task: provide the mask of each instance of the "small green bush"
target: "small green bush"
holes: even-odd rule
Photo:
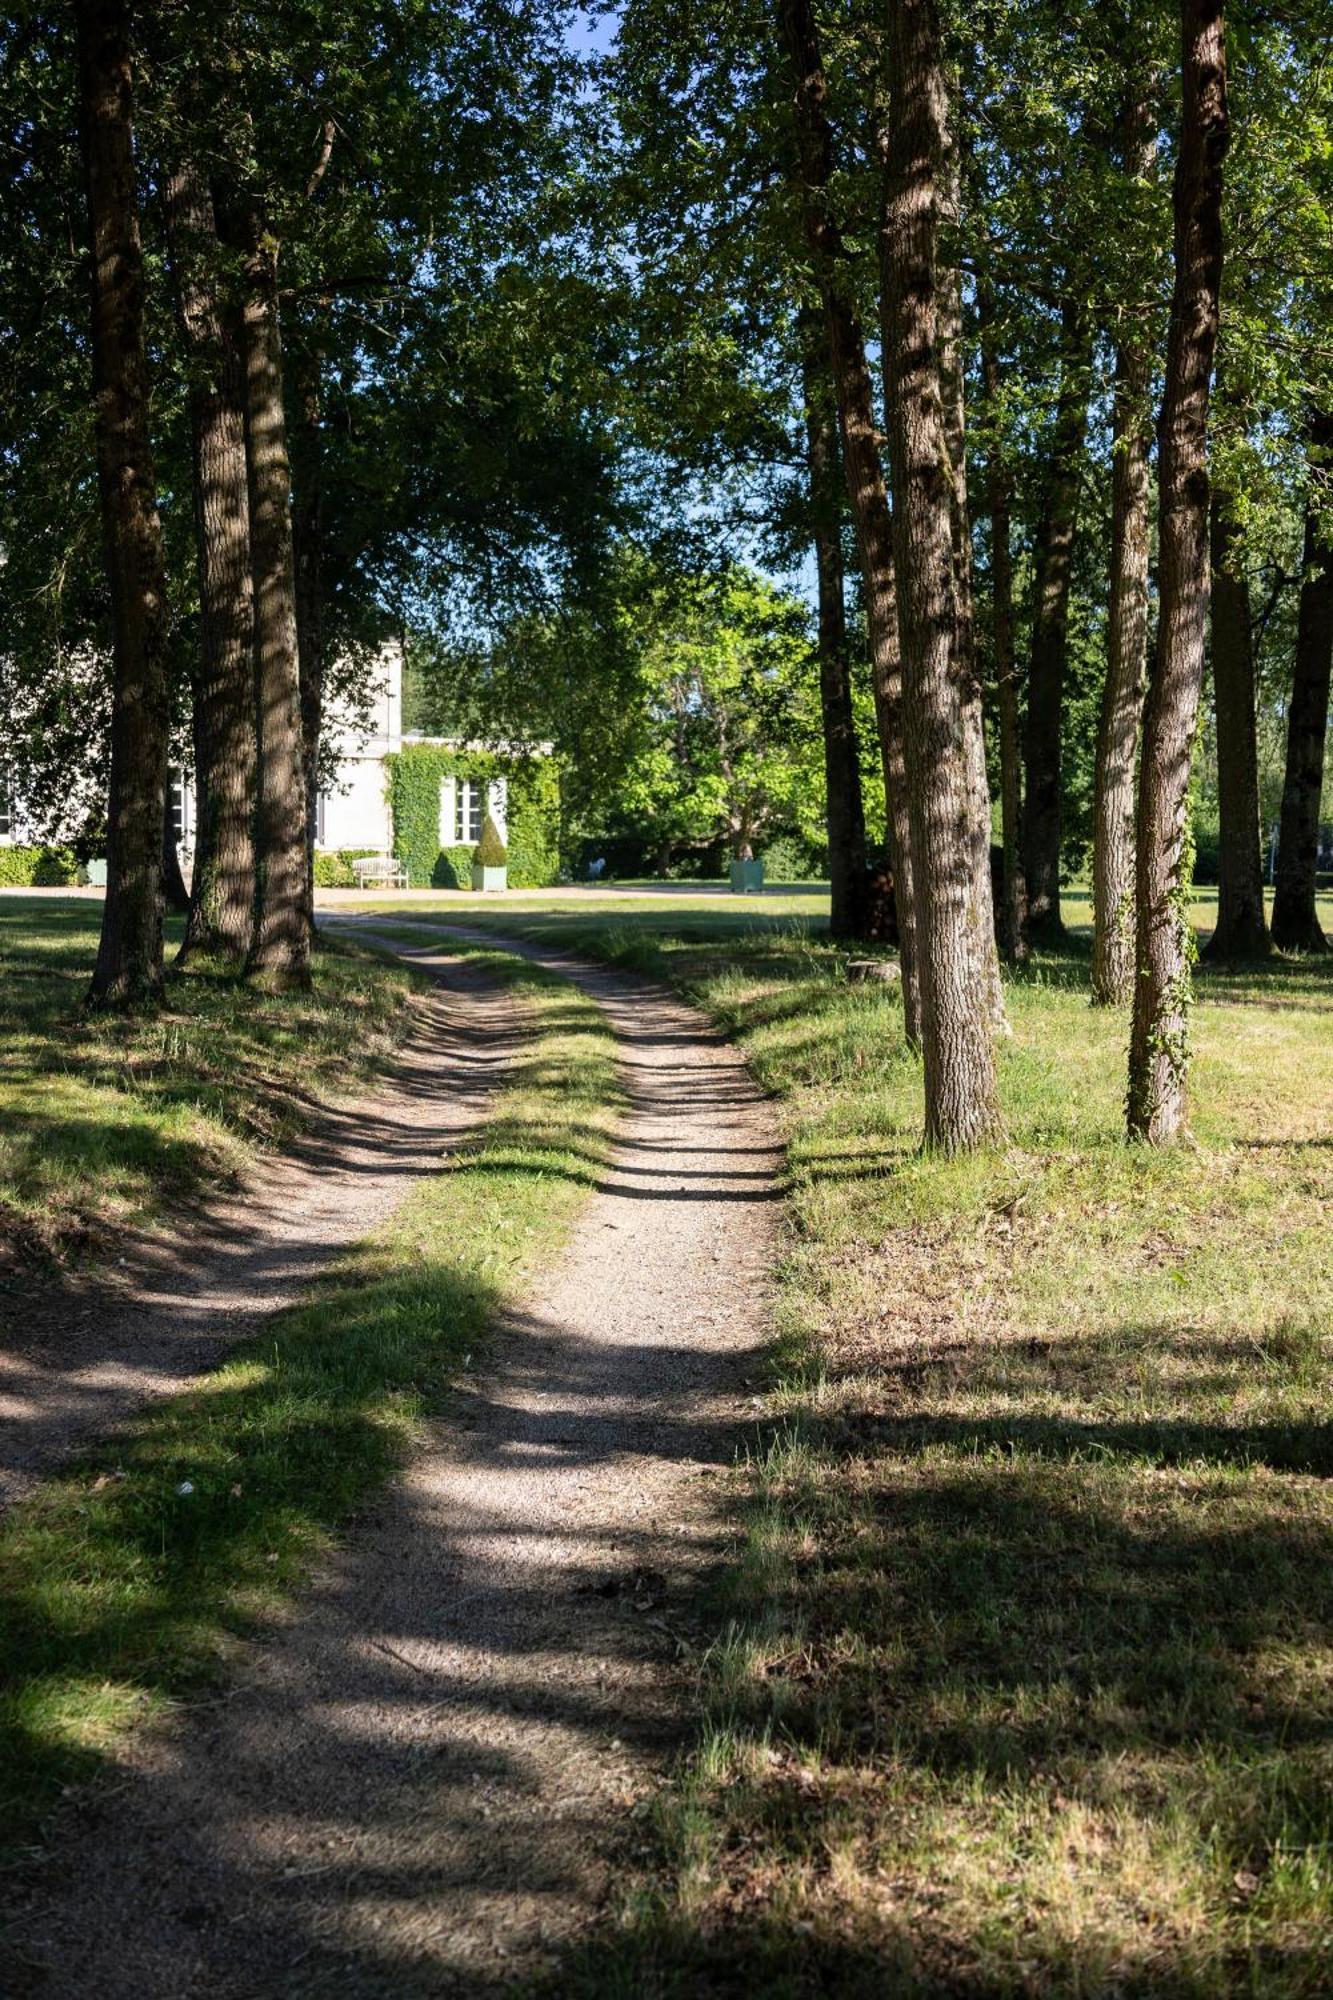
[[[476,865],[486,868],[507,868],[508,851],[491,815],[487,813],[484,820],[481,837],[474,850],[473,859]]]
[[[56,887],[75,885],[81,878],[80,866],[72,850],[66,847],[44,846],[0,846],[0,887]]]
[[[349,888],[358,886],[352,863],[357,859],[369,857],[377,851],[373,849],[317,851],[314,856],[313,876],[316,888]]]

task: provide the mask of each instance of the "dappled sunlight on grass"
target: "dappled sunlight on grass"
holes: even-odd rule
[[[279,1146],[303,1128],[322,1095],[344,1092],[381,1065],[408,1026],[412,974],[347,951],[321,950],[312,994],[260,995],[206,963],[170,977],[162,1011],[131,1019],[81,1013],[97,939],[98,905],[6,898],[0,907],[0,1259],[105,1252],[119,1228],[156,1220],[164,1210],[240,1173],[256,1147]]]
[[[921,1073],[903,1044],[898,994],[846,986],[838,953],[808,934],[680,935],[675,926],[600,931],[550,911],[525,929],[671,977],[728,1024],[783,1107],[794,1187],[768,1445],[743,1468],[736,1491],[744,1529],[715,1609],[717,1642],[703,1665],[701,1745],[660,1803],[657,1858],[624,1889],[619,1923],[552,1977],[560,1993],[756,1991],[772,1994],[1323,1994],[1333,1982],[1333,1330],[1333,975],[1312,962],[1198,979],[1192,1146],[1156,1153],[1122,1140],[1126,1019],[1088,1006],[1084,951],[1038,959],[1008,990],[1013,1035],[999,1053],[1008,1140],[996,1152],[949,1162],[919,1152]]]
[[[5,1844],[21,1845],[62,1785],[97,1772],[141,1715],[205,1683],[253,1623],[280,1615],[351,1511],[399,1464],[500,1307],[560,1246],[607,1146],[618,1091],[613,1040],[591,1004],[539,970],[480,954],[531,1008],[536,1038],[518,1058],[493,1116],[439,1173],[417,1183],[377,1238],[351,1252],[303,1305],[275,1316],[265,1334],[187,1392],[151,1409],[121,1444],[39,1489],[0,1525],[0,1818]]]

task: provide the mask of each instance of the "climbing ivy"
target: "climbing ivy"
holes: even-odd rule
[[[442,846],[439,835],[441,786],[448,776],[483,783],[502,777],[508,781],[508,881],[511,888],[539,888],[555,882],[559,869],[559,776],[554,760],[548,757],[509,757],[499,753],[454,749],[435,744],[410,744],[387,758],[387,797],[392,818],[394,854],[406,867],[412,887],[470,888],[472,845]]]

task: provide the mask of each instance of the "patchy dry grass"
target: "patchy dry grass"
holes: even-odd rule
[[[1161,1156],[1121,1141],[1125,1022],[1089,1008],[1079,954],[1041,960],[1009,992],[1015,1034],[1001,1061],[1009,1144],[994,1155],[951,1163],[919,1154],[920,1071],[903,1045],[897,997],[843,985],[834,953],[798,930],[665,937],[638,916],[598,930],[551,910],[542,934],[672,976],[731,1027],[784,1107],[795,1188],[770,1441],[737,1479],[742,1530],[700,1679],[701,1745],[660,1802],[656,1859],[626,1886],[615,1927],[553,1977],[563,1993],[1317,1996],[1333,1990],[1333,1229],[1333,968],[1309,963],[1199,981],[1193,1145]]]
[[[264,996],[203,965],[171,978],[161,1012],[130,1020],[81,1012],[101,920],[99,904],[6,898],[0,904],[0,1271],[35,1258],[102,1254],[122,1228],[156,1220],[164,1210],[238,1174],[258,1146],[280,1145],[300,1129],[323,1094],[346,1092],[380,1065],[409,1025],[412,975],[399,967],[333,948],[317,954],[315,990],[310,995]]]

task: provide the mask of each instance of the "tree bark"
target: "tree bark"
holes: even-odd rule
[[[998,946],[1008,962],[1020,962],[1026,955],[1025,893],[1021,857],[1021,737],[1014,627],[1012,544],[1012,479],[998,442],[992,447],[986,481],[991,531],[992,642],[994,660],[1001,783],[1002,893],[996,923]],[[998,406],[1000,385],[999,361],[983,327],[982,352],[983,386],[992,411]]]
[[[963,707],[963,726],[972,804],[970,816],[972,891],[975,912],[976,974],[995,1026],[1007,1031],[1003,987],[1000,975],[991,864],[991,805],[986,760],[981,681],[977,661],[971,527],[967,480],[964,337],[961,269],[957,260],[957,238],[961,217],[961,177],[957,147],[952,145],[946,158],[946,203],[952,243],[939,291],[939,359],[943,422],[951,477],[950,516],[956,610],[956,673]]]
[[[80,133],[91,241],[91,315],[95,432],[100,506],[113,622],[113,673],[106,899],[89,1000],[95,1005],[129,1007],[151,1003],[160,995],[163,975],[162,840],[167,762],[169,621],[163,538],[155,497],[155,472],[149,430],[149,388],[144,335],[144,276],[132,136],[133,76],[128,7],[120,0],[81,0],[77,13]]]
[[[1293,687],[1288,720],[1287,751],[1281,807],[1272,920],[1272,941],[1285,950],[1322,952],[1330,948],[1316,910],[1318,837],[1330,702],[1330,670],[1333,663],[1333,540],[1324,531],[1316,493],[1312,493],[1306,512],[1303,580],[1300,594]],[[1311,442],[1324,454],[1333,449],[1333,413],[1319,413],[1312,422]]]
[[[830,935],[837,940],[864,936],[868,901],[867,856],[860,769],[853,713],[846,626],[840,496],[841,486],[837,424],[821,314],[801,313],[809,487],[818,587],[818,648],[830,871]]]
[[[305,805],[305,890],[308,926],[314,934],[314,858],[318,821],[319,765],[326,659],[324,580],[323,576],[324,478],[321,393],[318,355],[303,355],[295,372],[297,419],[296,479],[293,512],[293,539]]]
[[[1136,837],[1136,970],[1127,1098],[1128,1134],[1156,1144],[1170,1143],[1184,1130],[1187,1104],[1189,963],[1182,869],[1189,776],[1206,648],[1209,605],[1209,489],[1207,449],[1210,384],[1216,349],[1223,250],[1221,211],[1223,166],[1229,135],[1222,0],[1181,0],[1182,124],[1174,187],[1174,281],[1164,394],[1159,420],[1160,609],[1158,635],[1146,706]]]
[[[916,888],[927,1145],[953,1153],[990,1141],[1000,1129],[988,996],[977,974],[984,957],[974,878],[977,797],[968,748],[959,597],[952,518],[953,484],[942,400],[939,258],[940,179],[947,157],[947,100],[935,0],[889,0],[894,92],[889,123],[881,267],[885,307],[889,431],[896,505],[894,522],[903,629],[903,707]]]
[[[1151,521],[1149,460],[1150,434],[1145,420],[1151,365],[1148,343],[1131,337],[1117,348],[1113,429],[1111,582],[1108,623],[1108,655],[1096,749],[1094,824],[1094,927],[1092,995],[1095,1004],[1126,1004],[1134,985],[1132,911],[1135,858],[1135,770],[1148,638]]]
[[[1152,364],[1151,340],[1142,310],[1130,313],[1117,344],[1112,423],[1112,537],[1106,674],[1100,711],[1095,764],[1093,877],[1094,927],[1091,988],[1094,1005],[1124,1005],[1133,994],[1133,924],[1135,772],[1148,643],[1151,512],[1149,399]],[[1141,178],[1151,173],[1157,153],[1151,78],[1128,87],[1122,113],[1122,162],[1127,172]]]
[[[1082,301],[1070,297],[1062,310],[1061,376],[1045,499],[1037,536],[1024,753],[1023,857],[1028,935],[1031,940],[1058,941],[1063,933],[1060,903],[1062,811],[1061,761],[1064,684],[1068,649],[1068,610],[1076,541],[1089,381],[1088,335]]]
[[[888,839],[898,918],[905,1033],[913,1045],[920,1039],[921,1005],[915,909],[915,867],[905,781],[898,615],[891,517],[861,320],[843,279],[846,254],[839,228],[830,210],[827,191],[832,171],[832,146],[826,106],[827,94],[811,0],[779,0],[781,33],[795,74],[795,116],[803,220],[813,271],[824,308],[842,447],[843,464],[861,565],[886,795]]]
[[[1264,957],[1270,948],[1264,901],[1256,722],[1256,696],[1251,609],[1248,583],[1237,565],[1239,550],[1234,518],[1226,497],[1215,487],[1211,503],[1211,648],[1217,740],[1220,826],[1218,920],[1205,955],[1216,962]]]
[[[219,240],[211,194],[199,171],[187,161],[166,181],[166,213],[179,321],[195,370],[190,402],[200,619],[200,649],[191,679],[197,798],[197,830],[189,914],[181,957],[202,951],[242,964],[250,946],[256,898],[254,815],[257,761],[253,601],[245,433],[245,381],[239,325],[219,301],[215,265]]]
[[[244,218],[246,292],[242,320],[246,379],[246,432],[255,605],[255,638],[259,757],[256,913],[246,975],[274,988],[305,987],[310,983],[311,932],[306,896],[306,812],[294,563],[290,506],[291,486],[284,407],[276,274],[276,246],[253,211]]]

